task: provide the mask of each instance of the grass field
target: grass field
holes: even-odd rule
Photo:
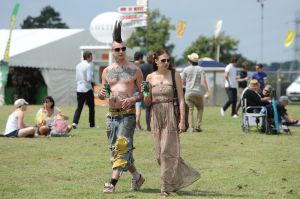
[[[38,138],[32,139],[28,138],[22,139],[0,137],[0,198],[4,199],[21,198],[112,198],[159,198],[160,170],[154,158],[153,143],[151,134],[145,131],[135,132],[135,151],[136,167],[145,175],[146,180],[140,192],[130,192],[130,185],[131,175],[124,173],[117,186],[117,192],[109,195],[102,193],[102,187],[105,182],[110,179],[111,171],[107,141],[104,122],[105,115],[107,108],[103,107],[96,107],[96,121],[100,129],[88,129],[88,109],[85,107],[81,117],[79,128],[73,131],[73,136],[66,138]],[[291,128],[293,135],[266,135],[253,131],[246,136],[241,132],[240,119],[233,119],[228,116],[220,117],[218,107],[205,107],[202,133],[186,133],[181,135],[181,154],[184,160],[198,170],[201,174],[201,180],[171,196],[170,198],[276,198],[300,198],[300,127]],[[7,117],[12,110],[14,106],[1,106],[0,111],[0,131],[4,130]],[[29,106],[26,115],[26,124],[33,124],[33,117],[40,106]],[[288,112],[296,118],[300,118],[300,105],[289,105]],[[72,117],[75,106],[61,106],[62,111]]]

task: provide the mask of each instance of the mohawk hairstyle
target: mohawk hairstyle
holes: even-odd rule
[[[113,41],[117,42],[118,43],[122,43],[121,30],[122,25],[122,21],[116,21],[113,32]]]

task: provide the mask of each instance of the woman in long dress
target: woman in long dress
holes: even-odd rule
[[[186,164],[180,156],[180,146],[179,133],[185,129],[185,119],[184,100],[181,79],[179,74],[175,72],[175,80],[180,106],[180,121],[178,122],[174,114],[173,95],[174,91],[172,81],[172,68],[170,62],[170,57],[167,50],[161,49],[154,54],[153,72],[147,76],[147,80],[150,84],[150,93],[148,96],[144,96],[144,100],[147,105],[151,105],[151,132],[153,136],[155,145],[155,153],[157,161],[161,168],[161,196],[166,197],[172,192],[176,191],[191,184],[200,178],[200,174],[195,170]]]

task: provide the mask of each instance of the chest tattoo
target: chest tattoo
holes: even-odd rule
[[[114,79],[119,80],[121,79],[125,80],[129,80],[133,78],[135,74],[136,70],[137,69],[126,68],[120,67],[116,67],[118,68],[114,68],[108,71],[107,74],[108,79]]]

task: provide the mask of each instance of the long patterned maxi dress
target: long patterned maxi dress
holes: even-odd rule
[[[174,108],[172,100],[173,98],[173,86],[165,84],[152,85],[152,101],[153,103],[151,111],[151,132],[153,136],[155,145],[155,153],[157,161],[161,168],[161,192],[173,192],[178,190],[191,184],[200,178],[200,174],[195,170],[192,167],[188,166],[180,156],[180,143],[176,119],[174,115]]]

